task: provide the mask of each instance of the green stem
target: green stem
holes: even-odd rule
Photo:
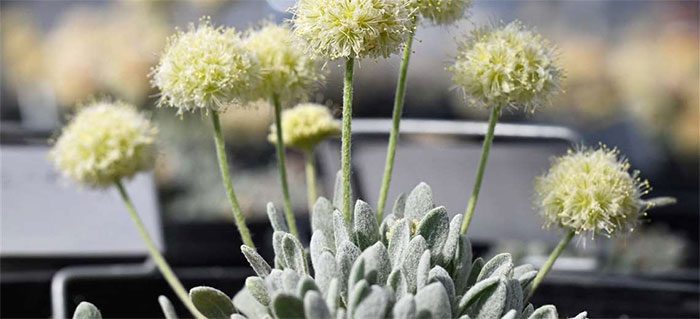
[[[532,283],[530,291],[528,294],[527,299],[528,300],[533,296],[536,290],[552,267],[557,259],[565,249],[574,236],[575,235],[575,231],[571,231],[564,236],[550,255],[548,259],[543,266],[539,271],[536,276]]]
[[[341,143],[341,162],[343,182],[343,211],[346,221],[349,222],[352,220],[351,199],[351,134],[352,108],[353,86],[354,58],[349,57],[346,61],[345,68],[343,94],[342,130]]]
[[[392,119],[392,127],[390,133],[385,166],[379,197],[377,209],[377,218],[380,224],[382,220],[392,176],[395,158],[396,146],[399,136],[400,122],[403,110],[406,90],[406,79],[414,34],[412,31],[405,45],[399,72],[399,76],[395,94]]]
[[[471,222],[477,202],[481,186],[486,165],[487,164],[491,146],[493,141],[495,128],[497,122],[500,115],[501,107],[497,106],[492,108],[489,120],[488,128],[484,138],[481,156],[478,166],[477,173],[473,190],[466,209],[460,232],[462,234],[466,234]]]
[[[277,143],[275,143],[277,156],[278,159],[277,164],[279,172],[280,182],[282,188],[283,198],[283,203],[287,224],[292,234],[298,238],[298,231],[292,206],[290,198],[286,168],[285,146],[284,145],[281,112],[281,103],[278,95],[274,94],[272,97],[272,101],[275,109],[275,115],[276,135]]]
[[[115,183],[128,212],[145,244],[151,256],[161,273],[178,297],[183,303],[195,318],[205,318],[196,308],[189,299],[187,291],[171,269],[167,262],[161,254],[150,236],[147,230],[135,209],[129,196],[122,184],[120,180]]]
[[[211,117],[214,130],[214,137],[218,161],[223,182],[229,202],[230,202],[235,223],[242,239],[242,240],[245,245],[255,249],[255,246],[253,242],[243,214],[232,184],[225,147],[225,143],[222,134],[218,112],[212,110]]]
[[[307,198],[308,204],[309,214],[311,214],[314,205],[317,198],[316,181],[315,162],[314,153],[313,149],[309,149],[304,152],[305,158],[305,167],[307,190]]]

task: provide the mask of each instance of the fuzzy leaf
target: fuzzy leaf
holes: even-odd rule
[[[350,232],[349,227],[346,222],[342,214],[338,209],[333,212],[333,223],[335,240],[336,252],[340,247],[344,241],[348,241],[353,242],[351,241],[355,240],[350,237]]]
[[[406,197],[405,193],[401,193],[396,199],[393,206],[392,212],[396,219],[397,218],[403,218],[404,216],[404,212],[406,201]]]
[[[297,285],[296,292],[297,290],[297,295],[303,298],[309,291],[320,291],[316,283],[311,277],[307,276],[304,276],[306,277],[300,279]]]
[[[494,287],[498,282],[500,278],[489,278],[477,283],[469,289],[466,293],[461,299],[458,305],[458,314],[464,314],[468,308],[481,298],[483,296],[491,292]]]
[[[459,236],[459,245],[455,251],[455,255],[452,261],[452,278],[454,279],[456,292],[459,295],[463,295],[468,286],[469,282],[469,276],[472,266],[472,249],[471,244],[467,236]]]
[[[284,293],[279,293],[273,297],[272,302],[272,310],[275,318],[284,319],[297,319],[305,317],[304,312],[304,306],[302,300],[296,296],[292,294]]]
[[[331,251],[335,252],[334,226],[333,225],[333,213],[334,209],[332,203],[323,197],[319,197],[314,205],[312,209],[312,217],[311,215],[312,228],[313,234],[320,230],[325,236],[327,245]]]
[[[328,293],[328,288],[332,280],[336,278],[340,275],[338,271],[335,257],[329,252],[325,250],[321,255],[317,264],[315,268],[315,280],[318,285],[320,290],[324,295]]]
[[[396,300],[400,299],[404,295],[407,293],[407,286],[406,279],[401,270],[397,268],[392,271],[389,276],[387,282],[387,286],[392,289]]]
[[[255,272],[259,277],[264,278],[270,274],[271,268],[269,264],[252,248],[245,245],[243,245],[239,248]]]
[[[421,289],[419,289],[415,296],[416,310],[416,318],[423,318],[429,315],[429,318],[451,318],[452,313],[450,304],[448,298],[448,296],[443,285],[437,282],[428,285]]]
[[[573,319],[587,319],[587,312],[584,311],[584,312],[579,313],[579,314],[572,318]]]
[[[312,235],[309,246],[309,249],[312,265],[314,269],[318,268],[317,263],[320,256],[324,251],[333,252],[334,250],[329,248],[325,234],[321,231],[315,231]],[[335,243],[331,243],[335,247]]]
[[[528,318],[529,319],[558,319],[558,314],[556,308],[552,305],[544,305],[535,310],[534,311]]]
[[[91,303],[83,301],[76,307],[72,319],[102,319],[101,313],[97,307]]]
[[[428,212],[418,225],[417,234],[419,234],[425,238],[428,248],[431,250],[432,258],[435,262],[440,258],[442,250],[448,235],[450,222],[448,216],[447,210],[442,205]]]
[[[410,193],[406,199],[404,209],[404,216],[410,220],[422,220],[424,215],[429,211],[434,208],[432,190],[425,182],[420,182]]]
[[[284,250],[282,244],[283,240],[288,233],[280,231],[273,231],[273,251],[275,255],[275,267],[281,269],[289,268],[289,265],[286,263]]]
[[[296,237],[290,234],[286,234],[282,240],[282,247],[284,255],[284,260],[287,266],[288,267],[296,271],[300,275],[304,275],[308,274],[308,267],[306,263],[306,259],[303,247]]]
[[[345,300],[347,296],[349,284],[348,280],[350,277],[352,268],[355,262],[361,253],[358,247],[357,247],[351,242],[346,240],[339,246],[338,251],[336,257],[337,269],[339,274],[338,278],[341,295]]]
[[[325,296],[325,300],[328,307],[332,315],[334,315],[340,305],[340,287],[338,278],[333,278],[330,283],[328,287],[328,291]]]
[[[446,292],[449,299],[450,304],[454,309],[455,299],[455,287],[453,281],[448,273],[445,269],[440,266],[434,266],[430,271],[428,275],[428,283],[438,282],[442,284]]]
[[[282,274],[282,288],[285,292],[290,293],[296,293],[297,291],[296,289],[298,285],[300,278],[299,274],[295,271],[291,269],[285,269]]]
[[[416,285],[418,292],[422,288],[428,284],[428,277],[430,269],[431,261],[431,255],[430,250],[425,250],[422,255],[417,267],[416,274]]]
[[[396,220],[393,214],[388,214],[381,223],[379,227],[379,231],[380,239],[384,244],[388,246],[389,240],[387,236],[390,229],[395,226]]]
[[[351,317],[354,318],[354,311],[356,307],[363,299],[367,297],[371,291],[369,286],[366,280],[362,279],[357,282],[349,292],[348,303],[348,310]]]
[[[350,292],[354,290],[354,285],[363,280],[365,276],[365,259],[357,257],[358,258],[353,265],[349,275],[348,284],[348,291]]]
[[[499,318],[504,314],[506,305],[507,295],[507,283],[505,277],[500,277],[494,289],[486,292],[469,310],[470,317],[477,319],[482,319]]]
[[[255,277],[248,277],[245,282],[245,286],[250,292],[253,297],[260,303],[265,306],[269,305],[270,301],[270,295],[262,278],[253,276]]]
[[[422,236],[418,235],[411,239],[402,259],[401,265],[402,273],[406,276],[407,288],[409,293],[415,293],[417,288],[417,276],[416,276],[421,257],[423,253],[427,248],[426,242]]]
[[[492,277],[507,276],[507,278],[513,269],[513,264],[511,255],[507,253],[503,253],[495,256],[484,265],[478,277],[477,276],[477,281],[480,281],[486,278]]]
[[[363,250],[371,246],[379,240],[379,228],[376,217],[369,204],[361,200],[357,200],[354,210],[353,228],[353,232],[360,249]]]
[[[333,206],[337,208],[343,208],[343,180],[342,171],[339,170],[336,174],[335,184],[334,187],[333,202]],[[350,196],[351,200],[353,197],[352,190],[352,186],[351,184],[350,192]]]
[[[230,319],[248,319],[244,316],[239,314],[232,314],[230,317]]]
[[[406,294],[406,295],[397,301],[394,307],[393,312],[393,319],[414,319],[416,315],[416,304],[414,298],[414,296],[410,294]]]
[[[372,285],[367,296],[360,301],[356,306],[353,313],[353,318],[372,318],[381,319],[386,317],[387,309],[388,311],[389,301],[388,294],[381,287],[376,285]]]
[[[409,244],[410,238],[410,227],[406,218],[396,222],[391,231],[391,236],[388,240],[388,251],[391,262],[393,267],[396,268],[400,266],[401,258],[403,255]]]
[[[213,288],[204,286],[200,286],[191,289],[189,293],[190,300],[201,314],[208,318],[217,318],[226,319],[230,318],[230,315],[236,312],[236,310],[230,298],[222,292]]]
[[[268,202],[266,207],[267,211],[268,218],[273,229],[275,231],[289,232],[286,222],[283,215],[278,213],[274,206],[273,202]]]
[[[528,304],[523,310],[521,314],[521,318],[525,319],[529,317],[534,311],[534,307],[532,304]]]
[[[462,214],[458,214],[450,221],[449,227],[448,234],[446,238],[441,252],[440,257],[436,262],[444,267],[449,271],[447,272],[452,272],[452,261],[456,254],[457,249],[459,248],[460,234],[460,229],[462,221]]]
[[[484,265],[484,261],[481,257],[477,257],[472,264],[467,286],[473,286],[477,281],[477,279]]]
[[[266,318],[268,311],[268,307],[261,304],[251,295],[247,288],[243,287],[233,298],[233,303],[238,311],[244,315],[248,318]],[[281,273],[281,271],[274,269],[273,273],[276,271]],[[272,274],[265,281],[269,281]]]
[[[509,311],[500,319],[516,319],[517,317],[518,312],[514,309]]]
[[[523,310],[523,301],[524,297],[522,288],[519,281],[516,279],[508,279],[506,283],[507,287],[507,296],[505,309],[506,311],[511,310],[515,310],[519,313]]]
[[[320,293],[316,291],[309,291],[304,297],[304,311],[307,318],[331,319],[331,314],[327,306]]]
[[[358,259],[363,259],[365,264],[363,278],[367,279],[369,284],[375,284],[384,285],[391,271],[391,265],[388,253],[384,245],[380,242],[376,242],[376,243],[363,251]],[[369,278],[368,274],[373,272],[376,272],[376,281]]]
[[[166,296],[161,295],[158,297],[158,301],[165,318],[168,319],[178,319],[178,317],[173,304],[172,303]]]

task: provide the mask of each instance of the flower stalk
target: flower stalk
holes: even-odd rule
[[[305,169],[307,188],[307,194],[308,208],[310,214],[317,198],[316,177],[315,164],[314,151],[313,149],[309,149],[304,151],[305,161]]]
[[[501,113],[501,105],[492,108],[490,115],[487,132],[484,138],[480,160],[478,165],[476,177],[471,196],[468,203],[460,230],[460,234],[466,234],[470,225],[478,199],[485,170],[494,136],[495,128]]]
[[[354,58],[348,57],[345,64],[345,68],[343,92],[342,130],[341,133],[341,159],[343,200],[343,210],[344,216],[347,222],[352,221],[351,190],[351,156],[352,110],[353,88]]]
[[[222,133],[218,111],[211,111],[211,116],[214,132],[214,138],[218,162],[223,182],[229,202],[230,202],[235,223],[244,244],[249,247],[255,248],[251,235],[245,221],[245,217],[242,212],[241,208],[234,190],[229,169],[224,140]]]
[[[526,300],[529,300],[534,294],[536,290],[552,267],[557,259],[565,249],[575,235],[575,231],[572,230],[567,233],[560,241],[550,255],[548,259],[543,266],[538,272],[532,284]]]
[[[400,130],[400,122],[403,111],[406,88],[406,82],[408,67],[410,59],[415,30],[416,18],[414,17],[413,26],[412,30],[405,44],[403,53],[395,95],[392,118],[392,125],[389,138],[385,167],[379,195],[377,210],[377,218],[380,223],[383,219],[383,215],[385,207],[392,176],[395,159],[396,147]]]
[[[298,238],[299,236],[294,214],[290,198],[286,168],[285,146],[283,142],[282,116],[281,103],[279,96],[277,94],[273,94],[272,99],[272,104],[274,105],[275,113],[276,137],[278,142],[275,145],[278,160],[277,164],[279,172],[280,183],[282,188],[283,200],[283,204],[286,220],[290,230],[293,235]]]
[[[152,239],[137,212],[128,194],[121,181],[117,181],[115,184],[126,207],[128,212],[145,244],[153,260],[163,276],[181,301],[195,318],[200,319],[204,319],[205,318],[195,307],[190,300],[186,290],[158,249]]]

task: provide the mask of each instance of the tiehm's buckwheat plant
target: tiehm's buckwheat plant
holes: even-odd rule
[[[301,103],[293,108],[284,110],[281,115],[281,126],[283,131],[282,138],[284,146],[296,149],[304,153],[305,159],[305,168],[307,188],[307,198],[309,211],[310,213],[317,198],[314,150],[316,145],[326,138],[340,134],[340,126],[338,122],[334,120],[328,108],[322,105],[310,103]],[[272,144],[277,144],[279,134],[277,133],[278,125],[271,125],[268,139]]]
[[[67,177],[84,186],[97,189],[105,189],[113,186],[117,188],[131,218],[158,268],[178,297],[196,318],[203,318],[189,299],[185,289],[159,251],[135,209],[122,181],[129,178],[142,171],[150,170],[154,164],[157,129],[141,114],[133,106],[120,102],[99,101],[86,106],[79,112],[61,132],[50,153],[50,157],[56,167]],[[82,304],[78,311],[93,314],[99,314],[98,310],[90,304]]]
[[[275,111],[276,138],[284,140],[283,134],[288,131],[283,128],[284,123],[281,118],[282,104],[289,105],[293,101],[305,99],[324,78],[320,63],[307,54],[289,28],[284,25],[278,25],[267,23],[258,30],[250,31],[245,40],[245,46],[257,59],[259,64],[261,77],[256,90],[256,95],[261,99],[269,100],[274,107]],[[276,148],[280,181],[282,189],[285,215],[292,234],[299,236],[290,199],[285,162],[285,143],[275,143]]]
[[[250,247],[254,245],[232,183],[219,117],[219,113],[232,106],[239,105],[252,98],[251,93],[259,80],[259,68],[256,60],[245,47],[239,33],[232,28],[213,27],[208,19],[203,18],[197,26],[190,25],[186,32],[179,31],[170,38],[158,64],[151,74],[153,83],[160,91],[160,99],[157,105],[176,108],[179,116],[186,112],[200,112],[204,116],[210,116],[213,126],[216,151],[223,182],[237,228],[244,243]]]

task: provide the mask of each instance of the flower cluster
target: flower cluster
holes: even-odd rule
[[[305,98],[324,78],[320,63],[305,53],[290,29],[281,25],[267,24],[260,29],[252,32],[245,39],[245,46],[257,59],[260,65],[261,79],[257,86],[256,95],[261,98],[266,99],[276,95],[283,101],[297,100]]]
[[[417,9],[421,16],[435,24],[440,25],[445,25],[450,24],[462,18],[465,14],[467,10],[472,4],[472,0],[417,0],[415,3]]]
[[[475,31],[470,39],[461,47],[454,65],[450,67],[454,83],[463,89],[470,103],[484,107],[507,106],[520,107],[531,110],[547,102],[552,94],[560,90],[560,81],[563,76],[562,71],[556,64],[556,50],[541,36],[527,29],[520,23],[516,21],[499,28],[488,28]]]
[[[99,188],[107,187],[120,180],[134,175],[138,172],[150,169],[153,164],[155,156],[155,144],[157,129],[142,115],[133,106],[119,102],[97,102],[81,110],[76,116],[63,130],[51,151],[50,156],[57,168],[61,170],[67,177],[87,186]]]
[[[206,112],[223,108],[235,101],[246,100],[258,80],[258,64],[245,48],[244,43],[239,34],[232,28],[212,27],[208,19],[203,19],[197,27],[192,24],[187,32],[179,32],[170,38],[159,63],[152,73],[153,84],[160,89],[161,93],[159,104],[178,108],[178,112],[200,110]]]
[[[397,51],[405,41],[412,28],[412,1],[400,0],[300,0],[294,10],[294,33],[307,42],[308,49],[318,55],[329,59],[344,58],[369,58],[387,57]]]
[[[580,233],[602,234],[606,236],[631,231],[649,206],[641,200],[641,196],[646,194],[650,188],[648,182],[640,180],[637,171],[630,173],[628,161],[618,159],[619,152],[615,149],[608,149],[604,146],[597,149],[584,149],[575,152],[571,151],[566,155],[555,160],[552,166],[546,174],[535,180],[535,205],[546,220],[546,226],[554,225]]]
[[[309,103],[302,103],[291,109],[283,110],[282,115],[283,139],[285,146],[306,150],[310,150],[317,144],[325,138],[340,134],[340,125],[333,118],[327,107],[321,105]],[[276,132],[276,128],[272,124],[269,139],[271,143],[277,143]]]

